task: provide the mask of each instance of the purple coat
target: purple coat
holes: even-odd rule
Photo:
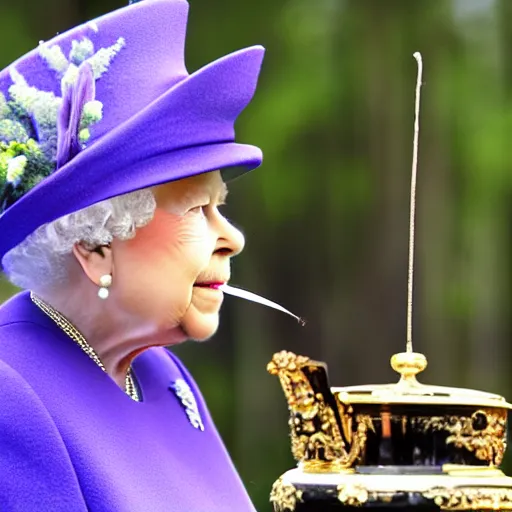
[[[0,408],[0,510],[27,512],[46,510],[72,512],[89,511],[130,512],[255,512],[253,507],[207,410],[203,399],[194,381],[178,359],[164,348],[149,349],[135,359],[133,369],[144,400],[139,403],[132,400],[70,339],[42,312],[31,302],[28,293],[21,293],[0,307],[0,392],[2,404]],[[205,429],[201,431],[191,424],[181,402],[170,387],[177,379],[184,379],[193,391]]]

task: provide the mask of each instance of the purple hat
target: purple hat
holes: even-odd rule
[[[183,0],[144,0],[77,27],[39,46],[0,73],[0,259],[41,225],[105,199],[139,189],[218,169],[225,169],[225,180],[258,166],[263,158],[257,147],[235,143],[234,121],[254,95],[264,51],[259,45],[226,56],[189,75],[184,65],[184,49],[188,4]]]

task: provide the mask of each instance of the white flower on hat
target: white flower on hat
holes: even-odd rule
[[[80,121],[79,139],[82,144],[86,143],[89,139],[91,134],[90,133],[89,127],[95,123],[101,120],[103,116],[103,103],[97,100],[92,100],[84,104]]]
[[[85,104],[83,109],[81,122],[84,126],[88,126],[101,120],[103,115],[103,103],[97,100],[93,100],[86,103]]]
[[[77,79],[78,75],[78,67],[74,64],[70,64],[63,76],[61,82],[61,92],[64,97],[66,87],[75,83]]]
[[[79,40],[72,40],[72,48],[70,52],[69,57],[70,61],[76,65],[80,64],[87,59],[94,55],[94,45],[92,41],[88,38],[84,37],[83,39]]]
[[[8,116],[10,112],[10,109],[4,94],[0,91],[0,118],[4,118]]]
[[[15,188],[18,185],[25,170],[27,162],[27,157],[23,155],[18,156],[10,159],[8,163],[6,178],[7,182],[12,184]]]
[[[113,59],[120,51],[125,45],[125,39],[122,37],[120,37],[115,44],[107,48],[102,48],[96,52],[93,56],[86,60],[91,64],[94,74],[94,78],[97,79],[101,77],[105,72],[107,72]]]
[[[61,49],[58,45],[49,46],[44,43],[40,45],[39,52],[41,56],[47,63],[50,68],[55,71],[61,75],[65,73],[68,68],[69,64],[68,60],[65,56]]]

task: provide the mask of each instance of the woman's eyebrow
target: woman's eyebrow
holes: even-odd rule
[[[183,200],[187,203],[204,202],[208,200],[209,195],[209,191],[199,188],[194,188],[187,191],[183,196]]]

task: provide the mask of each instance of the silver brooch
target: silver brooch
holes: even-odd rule
[[[204,426],[198,409],[196,400],[190,387],[184,379],[178,379],[170,385],[170,389],[172,389],[181,402],[184,408],[188,418],[193,427],[202,431],[204,431]]]

